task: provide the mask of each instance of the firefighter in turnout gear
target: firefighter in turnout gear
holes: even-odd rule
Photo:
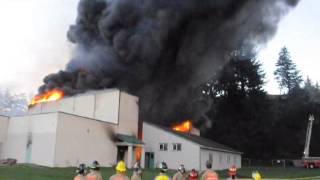
[[[229,175],[231,179],[236,179],[237,169],[235,165],[234,165],[230,167],[229,170]]]
[[[159,165],[160,172],[158,176],[156,176],[154,180],[170,180],[169,176],[166,174],[166,172],[168,169],[167,164],[165,162],[161,162]]]
[[[137,161],[134,165],[133,170],[133,174],[131,178],[131,180],[141,180],[142,178],[142,170],[140,166],[140,163],[138,162]]]
[[[212,163],[209,161],[206,162],[206,167],[207,169],[202,173],[201,180],[219,180],[218,175],[215,171],[211,170],[212,166]]]
[[[198,172],[194,169],[193,168],[189,174],[189,180],[198,180]]]
[[[126,165],[124,161],[119,161],[117,164],[115,170],[116,168],[116,174],[115,174],[108,179],[110,180],[129,180],[129,177],[125,175],[127,170]]]
[[[85,175],[86,171],[86,167],[85,164],[80,164],[78,168],[76,170],[77,175],[74,177],[74,180],[86,180],[86,176]]]
[[[102,176],[100,172],[100,166],[98,162],[99,161],[93,161],[92,165],[90,167],[90,173],[86,176],[86,180],[103,180]]]
[[[173,179],[174,180],[187,180],[187,174],[185,168],[183,164],[181,164],[178,169],[178,172],[174,174]]]
[[[253,173],[252,171],[252,176],[253,180],[262,180],[262,178],[259,172],[258,171],[254,171]]]

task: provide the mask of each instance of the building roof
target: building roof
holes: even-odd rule
[[[220,151],[229,152],[234,153],[241,154],[243,153],[232,148],[225,145],[221,144],[209,139],[203,137],[188,133],[178,132],[173,130],[169,128],[154,124],[155,123],[146,122],[144,122],[148,124],[156,127],[178,136],[194,143],[198,144],[201,148],[206,149]]]
[[[127,135],[123,134],[116,134],[116,137],[119,141],[131,144],[135,144],[142,145],[145,143],[139,140],[134,136]]]

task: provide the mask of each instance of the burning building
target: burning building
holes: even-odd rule
[[[143,159],[144,155],[142,152],[140,157],[136,157],[135,153],[137,148],[141,152],[143,149],[144,143],[136,138],[138,134],[138,98],[121,91],[114,89],[101,91],[93,91],[75,96],[55,99],[55,101],[44,102],[37,97],[38,102],[33,101],[29,109],[28,115],[1,119],[0,122],[0,158],[15,158],[20,163],[30,163],[53,167],[59,167],[76,166],[80,163],[90,163],[94,160],[98,160],[103,166],[111,166],[116,163],[119,159],[124,159],[130,168],[137,158]],[[42,97],[48,100],[49,94]]]
[[[53,167],[61,167],[76,166],[80,163],[90,163],[94,160],[98,160],[102,166],[110,167],[121,159],[125,160],[129,168],[137,161],[141,161],[142,167],[154,168],[161,161],[166,161],[171,169],[175,169],[180,164],[185,164],[187,168],[204,169],[205,160],[212,160],[215,169],[223,169],[227,168],[232,164],[236,164],[239,168],[241,165],[241,153],[228,147],[200,137],[199,130],[193,127],[191,120],[185,122],[170,129],[146,122],[141,123],[143,127],[139,128],[139,114],[138,98],[117,89],[111,89],[100,91],[91,91],[71,97],[55,96],[56,91],[42,96],[37,96],[29,108],[28,114],[24,116],[10,117],[0,117],[0,158],[10,158],[17,159],[18,163],[29,163]],[[142,138],[138,138],[138,129],[141,130]],[[56,97],[53,102],[51,96]]]
[[[68,30],[67,37],[75,46],[73,57],[63,70],[46,76],[39,88],[39,96],[35,97],[28,115],[6,119],[7,125],[6,141],[2,142],[2,157],[18,158],[18,162],[27,162],[50,166],[65,166],[76,165],[80,162],[87,163],[95,159],[99,160],[103,166],[111,166],[117,159],[125,157],[130,167],[134,158],[144,159],[144,146],[148,151],[148,164],[153,161],[168,160],[170,167],[174,168],[180,160],[173,162],[169,158],[189,150],[185,157],[177,156],[183,158],[190,156],[193,161],[186,162],[188,168],[194,162],[195,168],[202,169],[203,160],[208,159],[223,163],[214,167],[218,169],[225,168],[224,162],[239,164],[240,153],[229,148],[190,134],[194,131],[182,132],[185,128],[189,129],[189,125],[177,127],[169,131],[144,123],[143,134],[145,145],[136,138],[138,134],[138,113],[140,121],[150,121],[162,124],[170,124],[172,119],[192,119],[205,127],[210,126],[210,119],[205,115],[211,105],[201,100],[202,93],[196,89],[217,73],[233,54],[253,57],[275,33],[280,20],[290,9],[296,6],[299,0],[174,0],[167,1],[151,0],[79,0],[77,20]],[[170,151],[158,152],[160,148],[168,147],[170,143],[176,143],[171,147],[182,148],[181,152]],[[117,90],[93,93],[92,90],[100,90],[108,88],[122,89],[132,95]],[[150,130],[151,129],[158,133],[156,137]],[[163,145],[153,144],[157,141]],[[139,109],[137,102],[139,96]]]
[[[184,164],[187,169],[191,169],[194,168],[200,170],[205,170],[206,161],[211,161],[213,166],[211,167],[216,170],[228,169],[230,166],[234,165],[239,168],[241,167],[241,157],[242,153],[225,145],[218,143],[200,136],[200,132],[194,127],[192,127],[192,122],[189,120],[172,128],[163,127],[149,122],[143,122],[143,140],[146,144],[145,149],[145,167],[151,168],[155,165],[163,161],[167,162],[169,169],[176,169],[180,164]]]

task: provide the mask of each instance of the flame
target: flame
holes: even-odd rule
[[[182,124],[177,125],[172,128],[174,131],[183,132],[189,133],[190,132],[192,128],[192,124],[191,120],[188,120],[181,123]]]
[[[138,146],[135,148],[135,157],[137,162],[139,162],[141,159],[142,151],[142,147]]]
[[[38,104],[39,103],[53,101],[58,100],[62,98],[63,98],[64,94],[64,92],[58,89],[54,89],[54,90],[49,91],[43,94],[37,95],[32,99],[31,104],[32,105]]]

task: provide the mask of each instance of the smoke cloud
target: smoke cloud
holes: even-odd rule
[[[73,57],[67,65],[65,70],[44,77],[44,83],[39,89],[39,94],[55,88],[62,89],[68,95],[72,95],[93,89],[119,88],[140,97],[140,118],[144,120],[161,122],[165,124],[169,122],[190,119],[196,120],[205,118],[203,111],[211,103],[200,100],[196,94],[198,86],[214,75],[228,61],[230,53],[240,50],[248,54],[255,54],[275,33],[280,19],[293,7],[297,5],[299,0],[163,0],[80,0],[78,7],[78,16],[75,24],[71,25],[67,35],[69,40],[77,46]]]

